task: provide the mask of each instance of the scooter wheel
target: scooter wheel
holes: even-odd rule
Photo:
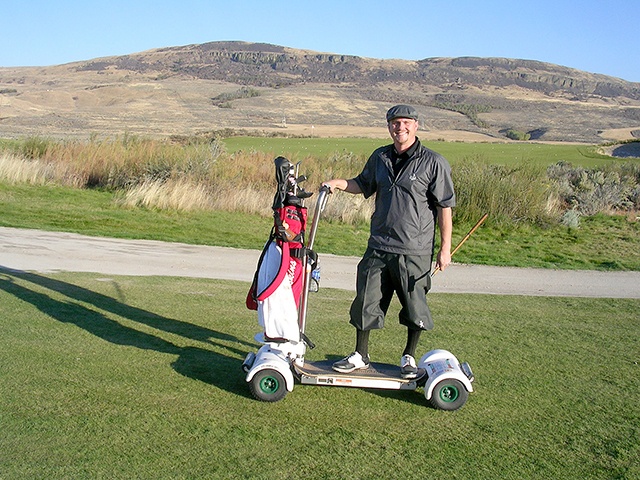
[[[468,398],[468,392],[463,384],[459,380],[453,379],[445,379],[436,384],[432,392],[431,398],[428,400],[431,406],[437,409],[451,411],[461,408],[466,402]]]
[[[284,398],[287,392],[286,382],[282,374],[272,369],[265,369],[256,373],[250,382],[250,389],[253,396],[259,400],[269,402],[275,402]]]

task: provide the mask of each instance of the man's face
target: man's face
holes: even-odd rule
[[[413,119],[403,118],[395,118],[388,123],[389,132],[396,146],[405,149],[410,147],[415,142],[416,134],[418,130],[418,121]]]

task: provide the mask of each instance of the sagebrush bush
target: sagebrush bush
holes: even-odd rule
[[[569,228],[578,228],[580,224],[580,217],[579,213],[575,210],[571,209],[564,212],[565,213],[561,216],[560,223],[565,226]]]
[[[594,215],[598,213],[608,213],[612,211],[627,211],[640,209],[640,166],[632,163],[615,163],[601,169],[585,169],[581,167],[575,167],[563,161],[547,168],[547,174],[557,185],[559,195],[567,208],[574,209],[582,215]]]

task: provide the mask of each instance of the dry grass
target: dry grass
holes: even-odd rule
[[[78,187],[82,186],[78,178],[67,165],[56,164],[39,160],[31,160],[21,156],[9,153],[0,154],[0,179],[11,184],[28,184],[35,185],[58,184],[67,186]]]
[[[12,154],[4,154],[0,156],[0,178],[12,184],[23,183],[39,185],[48,183],[52,178],[52,170],[50,166],[38,161],[30,161]]]
[[[263,189],[259,189],[250,185],[244,188],[229,186],[218,186],[212,196],[212,201],[211,205],[212,209],[226,211],[265,215],[271,215],[272,211],[269,208],[273,201],[273,190],[268,192]]]
[[[230,155],[221,150],[217,144],[201,144],[179,145],[166,142],[125,137],[119,140],[80,142],[31,142],[30,154],[40,158],[30,159],[16,155],[4,155],[0,177],[11,181],[38,184],[53,183],[77,187],[98,187],[117,191],[117,202],[122,206],[185,211],[198,210],[217,210],[270,216],[275,187],[273,158],[265,153],[240,151]],[[457,166],[459,215],[466,211],[471,218],[479,217],[475,209],[492,212],[494,218],[514,219],[538,222],[546,215],[552,192],[541,182],[536,182],[534,177],[541,172],[518,168],[506,172],[505,168],[470,162]],[[322,180],[335,177],[350,178],[360,169],[364,159],[352,154],[339,154],[324,158],[304,158],[304,173],[314,180],[303,185],[310,191],[317,191]],[[351,224],[367,222],[373,211],[373,201],[359,196],[338,193],[327,206],[325,218]],[[312,214],[314,204],[313,199],[307,202]]]
[[[13,184],[23,183],[36,185],[57,184],[79,188],[95,186],[118,189],[117,203],[122,206],[188,211],[193,210],[222,210],[269,216],[275,188],[273,159],[262,152],[239,152],[233,155],[213,154],[214,147],[199,145],[181,147],[156,141],[144,141],[128,139],[120,141],[47,143],[41,153],[41,158],[30,159],[22,155],[7,153],[0,155],[0,179]],[[349,223],[368,221],[373,209],[372,202],[359,196],[337,195],[327,207],[326,217]],[[339,165],[344,159],[329,159],[325,162],[310,158],[304,161],[312,177],[323,180],[327,175],[348,175]],[[318,190],[317,182],[308,186],[308,190]],[[307,205],[314,206],[311,200]]]
[[[461,220],[468,221],[479,218],[485,213],[491,212],[492,221],[499,223],[545,223],[550,219],[559,217],[562,205],[558,199],[555,186],[547,180],[544,168],[534,165],[523,164],[513,167],[488,164],[480,160],[471,158],[457,164],[455,169],[457,204],[456,213]]]
[[[64,165],[73,171],[79,182],[89,187],[121,188],[136,183],[142,178],[168,178],[173,171],[180,168],[189,157],[185,157],[184,150],[181,146],[165,142],[142,139],[135,137],[125,136],[120,138],[97,141],[93,140],[88,142],[71,141],[59,142],[48,142],[47,147],[41,158],[45,162],[57,165]]]
[[[226,153],[222,141],[207,139],[188,139],[182,143],[126,136],[115,139],[86,141],[57,141],[34,138],[5,147],[0,162],[0,178],[11,183],[56,184],[81,188],[99,188],[117,192],[117,200],[122,206],[186,211],[193,210],[214,210],[270,216],[275,184],[273,154],[251,150]],[[544,224],[561,219],[563,210],[574,207],[581,214],[591,215],[611,208],[624,211],[637,210],[640,197],[638,168],[633,165],[577,172],[558,165],[554,168],[565,176],[551,176],[554,169],[527,162],[509,166],[489,164],[480,157],[468,156],[454,165],[454,177],[458,202],[456,209],[457,221],[472,222],[488,211],[495,223],[525,223]],[[308,156],[302,160],[302,171],[310,180],[302,185],[309,191],[318,191],[321,182],[329,178],[351,178],[359,172],[366,159],[353,153],[342,152],[320,157]],[[368,222],[373,210],[373,202],[358,196],[339,194],[328,205],[325,218],[351,224]],[[563,189],[561,180],[569,174],[569,179],[586,177],[589,181],[573,182]],[[313,208],[313,199],[306,203]]]
[[[347,224],[357,224],[369,221],[374,209],[374,202],[373,197],[366,199],[360,195],[340,194],[335,195],[327,205],[324,215],[327,218],[334,219]]]
[[[204,186],[193,182],[187,179],[183,180],[177,179],[171,179],[167,181],[154,180],[146,181],[127,190],[118,201],[121,205],[129,207],[140,207],[177,210],[205,210],[211,208],[211,197]]]

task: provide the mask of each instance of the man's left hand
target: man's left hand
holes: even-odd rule
[[[450,252],[446,252],[442,250],[440,250],[437,256],[435,268],[443,271],[450,265],[451,261],[451,256]]]

